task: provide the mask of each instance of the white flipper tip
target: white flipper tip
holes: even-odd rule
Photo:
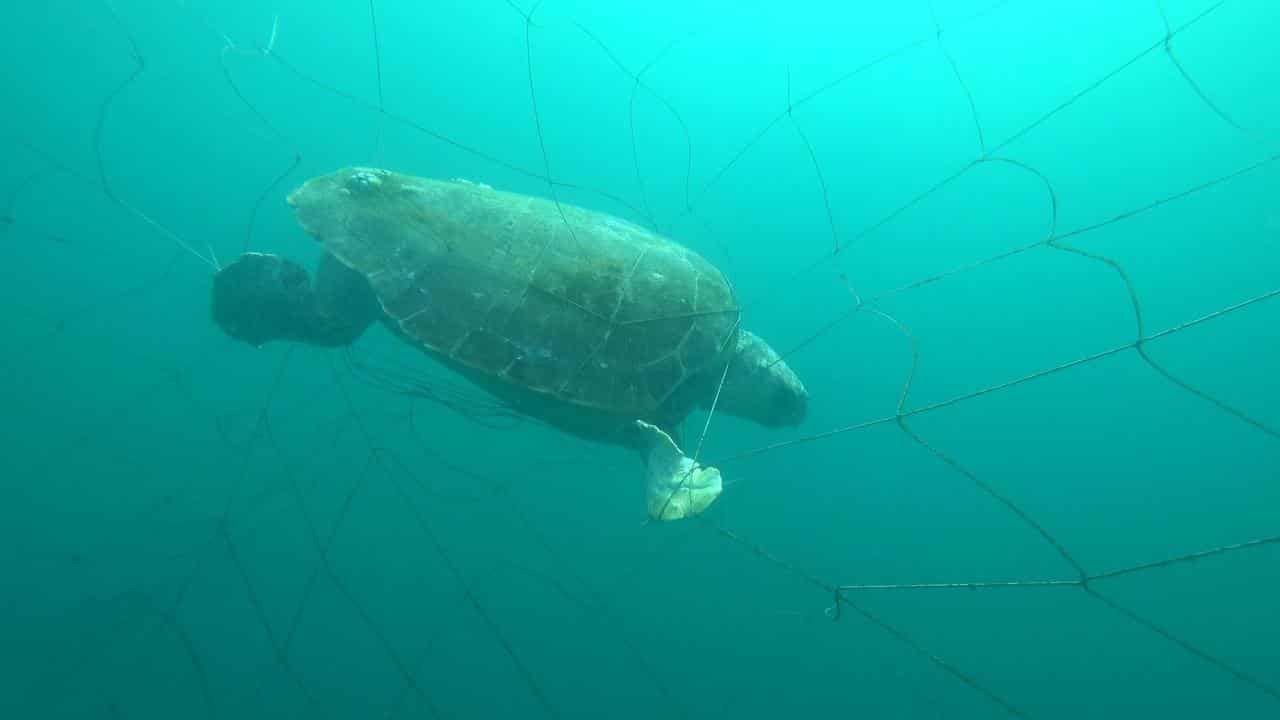
[[[719,470],[713,467],[704,467],[686,456],[666,432],[654,425],[637,419],[636,424],[644,434],[648,443],[647,458],[646,503],[649,517],[658,520],[676,520],[700,514],[715,501],[722,491],[722,482]]]

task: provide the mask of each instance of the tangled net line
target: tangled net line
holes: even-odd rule
[[[228,40],[219,57],[224,78],[239,100],[277,141],[294,145],[242,91],[227,60],[238,55],[273,62],[301,80],[377,115],[376,156],[382,154],[384,123],[396,123],[512,172],[543,182],[556,204],[567,190],[593,192],[623,206],[660,228],[643,183],[635,126],[635,98],[642,89],[658,99],[683,128],[686,153],[684,211],[690,218],[713,188],[776,127],[788,124],[802,143],[819,186],[831,236],[831,250],[793,274],[792,279],[806,275],[983,164],[1003,164],[1031,175],[1043,186],[1051,211],[1050,231],[1040,240],[917,280],[872,297],[863,297],[849,283],[850,308],[783,354],[789,359],[857,315],[870,313],[891,323],[912,346],[912,363],[892,414],[714,459],[720,465],[875,427],[896,426],[909,440],[998,503],[1041,538],[1072,570],[1071,576],[1036,580],[977,580],[939,583],[843,584],[814,576],[792,561],[777,556],[709,515],[700,519],[722,537],[831,595],[830,619],[839,621],[850,611],[1014,717],[1033,716],[986,683],[928,649],[911,634],[868,609],[857,599],[866,592],[972,590],[1002,588],[1070,588],[1279,703],[1280,689],[1142,615],[1099,589],[1107,580],[1280,543],[1279,533],[1104,571],[1091,570],[1019,504],[955,458],[927,441],[911,424],[914,418],[1125,353],[1133,353],[1161,379],[1277,441],[1280,431],[1175,374],[1147,353],[1147,345],[1280,296],[1280,287],[1159,331],[1148,331],[1139,294],[1127,270],[1115,259],[1071,244],[1072,239],[1149,212],[1275,164],[1280,153],[1106,219],[1066,231],[1058,229],[1058,197],[1048,178],[1033,166],[1002,154],[1010,145],[1150,55],[1162,52],[1194,95],[1224,123],[1240,133],[1270,140],[1242,124],[1209,97],[1176,53],[1173,40],[1225,5],[1219,2],[1175,27],[1159,4],[1165,35],[1000,143],[989,143],[961,66],[947,49],[947,31],[934,18],[935,32],[895,48],[801,97],[792,97],[789,81],[785,106],[713,175],[696,199],[692,192],[692,140],[680,113],[643,78],[677,43],[671,43],[639,70],[632,70],[586,25],[576,27],[631,79],[631,149],[641,203],[636,207],[619,196],[555,179],[544,133],[531,38],[541,1],[526,10],[506,0],[523,21],[529,97],[543,167],[531,171],[463,144],[385,108],[376,3],[368,1],[377,77],[377,102],[370,102],[304,72],[277,50],[275,28],[267,45],[249,51]],[[321,711],[320,702],[290,660],[301,618],[317,583],[324,578],[342,594],[395,667],[404,685],[386,713],[397,714],[412,696],[431,717],[445,717],[418,675],[423,659],[405,657],[329,558],[352,502],[376,476],[386,479],[462,592],[465,601],[482,621],[546,715],[557,718],[561,711],[473,587],[421,508],[422,494],[438,496],[396,452],[380,443],[349,391],[349,377],[361,378],[397,392],[422,397],[484,420],[507,418],[501,406],[478,405],[465,392],[416,384],[409,369],[370,365],[350,350],[340,366],[327,358],[345,410],[334,431],[353,433],[368,451],[364,469],[346,490],[336,520],[324,528],[308,504],[304,466],[288,458],[271,424],[272,408],[294,353],[283,354],[245,444],[239,473],[206,541],[181,555],[193,564],[168,603],[147,601],[148,630],[168,633],[183,647],[198,684],[207,716],[216,717],[219,709],[200,652],[178,616],[212,552],[219,548],[234,565],[278,666],[306,699],[308,710]],[[1106,267],[1119,278],[1128,293],[1135,329],[1133,340],[1001,383],[912,408],[907,403],[919,360],[919,347],[909,328],[880,306],[886,299],[1043,248],[1076,255]],[[908,51],[936,42],[969,104],[979,155],[853,236],[840,237],[818,147],[811,141],[794,111],[824,93]],[[255,505],[282,494],[295,503],[317,558],[288,627],[282,632],[270,619],[233,536],[239,528],[232,513],[243,496],[252,461],[257,453],[270,452],[284,470],[286,485],[247,499]],[[66,175],[98,189],[108,201],[173,243],[177,249],[153,277],[110,298],[93,300],[72,315],[82,320],[97,308],[152,287],[187,256],[216,268],[219,262],[211,247],[198,248],[125,200],[114,189],[101,148],[113,105],[149,68],[129,26],[108,3],[109,14],[131,46],[132,70],[101,101],[92,136],[97,176],[83,173],[26,141],[17,141],[44,164],[9,192],[2,217],[3,225],[61,244],[71,241],[17,220],[16,209],[23,195],[52,174]],[[500,483],[424,449],[434,463],[489,488],[490,497],[502,497],[530,535],[551,557],[558,552]],[[37,684],[14,708],[14,717],[29,717],[37,703],[91,660],[89,653]],[[509,562],[506,569],[526,573],[584,609],[606,616],[612,610],[597,593],[586,600],[550,575]],[[254,246],[254,229],[261,207],[302,165],[302,155],[298,152],[264,188],[251,209],[244,242],[245,250]],[[654,687],[681,713],[678,696],[621,632],[626,649]],[[16,308],[64,332],[68,324],[29,307]],[[211,353],[163,380],[180,384],[192,366],[218,356]],[[971,23],[1009,4],[1002,1],[958,23]],[[111,717],[124,717],[122,706],[112,700],[106,705]],[[420,434],[412,404],[406,419],[414,435]],[[573,578],[578,587],[589,587],[581,577]]]

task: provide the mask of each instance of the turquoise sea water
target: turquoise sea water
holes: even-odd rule
[[[54,0],[3,9],[0,318],[5,339],[0,497],[0,718],[746,718],[808,715],[889,718],[1280,718],[1280,113],[1279,8],[1269,0],[804,2],[301,0]],[[770,430],[722,415],[710,419],[700,457],[725,473],[726,492],[700,520],[646,523],[639,461],[526,422],[492,421],[379,385],[357,367],[376,365],[471,410],[484,396],[377,328],[346,352],[272,343],[258,350],[224,337],[208,317],[212,269],[247,250],[277,252],[311,265],[318,248],[297,226],[283,197],[306,179],[352,164],[476,182],[605,211],[655,229],[705,255],[735,283],[746,325],[781,351],[812,394],[803,426]],[[695,413],[683,428],[691,446],[708,418]]]

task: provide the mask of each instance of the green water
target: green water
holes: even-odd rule
[[[3,9],[2,279],[4,450],[0,486],[0,718],[559,717],[1235,718],[1280,717],[1280,296],[1280,65],[1274,53],[1280,9],[1270,1],[789,3],[442,0],[190,0],[53,0]],[[224,337],[208,317],[212,268],[252,249],[313,263],[318,247],[296,225],[283,197],[305,179],[353,164],[477,182],[612,213],[655,229],[706,256],[735,283],[746,325],[784,354],[812,395],[803,426],[771,430],[725,416],[712,417],[699,458],[720,467],[729,487],[700,520],[646,523],[639,461],[526,422],[490,421],[376,385],[352,363],[391,367],[472,409],[483,396],[378,328],[345,352],[273,343],[257,350]],[[844,590],[837,620],[835,586],[1052,581],[1048,586]],[[707,419],[699,412],[683,428],[693,446]]]

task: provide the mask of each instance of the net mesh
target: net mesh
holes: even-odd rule
[[[588,2],[478,3],[445,8],[379,0],[319,7],[178,3],[53,4],[57,13],[15,12],[5,42],[11,110],[2,230],[12,251],[3,293],[12,448],[4,501],[9,675],[0,703],[7,717],[469,716],[701,715],[858,710],[893,716],[1069,717],[1124,712],[1271,718],[1280,706],[1280,602],[1276,296],[1280,294],[1276,71],[1265,53],[1280,16],[1267,2],[1137,2],[1092,9],[1071,3],[928,3],[878,15],[833,15],[819,7],[698,7],[689,22],[660,4],[619,13]],[[467,178],[632,217],[705,253],[737,283],[747,324],[768,337],[811,388],[813,417],[789,435],[699,416],[686,429],[731,484],[713,511],[695,521],[645,527],[638,520],[639,474],[626,457],[571,442],[422,364],[392,338],[374,332],[348,351],[234,345],[206,321],[209,272],[244,249],[315,255],[280,209],[285,191],[305,178],[354,161]],[[39,73],[12,72],[39,57]],[[468,456],[478,438],[494,452]]]

